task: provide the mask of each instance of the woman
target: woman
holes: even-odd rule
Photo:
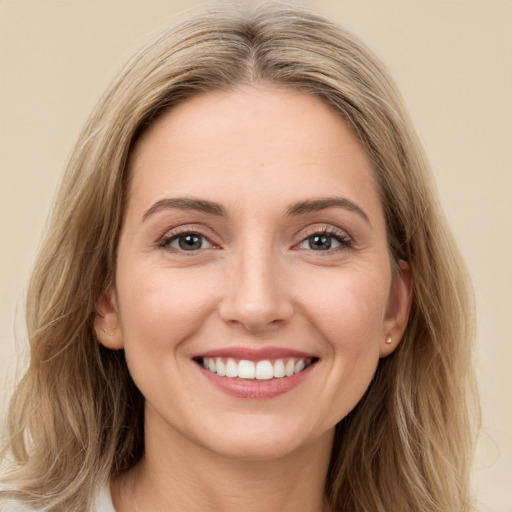
[[[77,143],[53,213],[51,226],[34,271],[27,306],[32,361],[13,398],[9,419],[11,438],[5,452],[12,460],[0,496],[44,510],[140,510],[469,511],[470,433],[468,406],[472,381],[469,355],[473,334],[471,294],[463,266],[436,200],[428,165],[394,85],[375,57],[356,39],[326,19],[280,4],[249,12],[223,11],[199,15],[165,32],[137,54],[98,105]]]

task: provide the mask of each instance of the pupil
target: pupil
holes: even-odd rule
[[[311,237],[309,241],[309,245],[311,249],[318,250],[327,250],[331,248],[331,238],[330,236],[322,235],[316,235],[312,237]]]
[[[181,249],[186,250],[195,250],[201,248],[202,242],[200,235],[194,234],[187,234],[179,237],[179,245]]]

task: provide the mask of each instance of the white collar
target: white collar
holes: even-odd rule
[[[112,500],[109,483],[107,483],[100,489],[97,495],[96,502],[95,504],[97,512],[115,512]]]

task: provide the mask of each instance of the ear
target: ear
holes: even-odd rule
[[[383,358],[389,355],[396,349],[402,338],[408,323],[413,297],[413,281],[412,272],[408,263],[400,259],[397,269],[394,274],[390,292],[384,325],[383,339],[381,343],[380,353],[380,357]]]
[[[97,338],[100,343],[107,348],[114,350],[118,350],[124,347],[121,329],[115,289],[112,285],[98,303],[95,312],[95,317],[94,326]]]

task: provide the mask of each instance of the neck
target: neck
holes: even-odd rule
[[[150,428],[146,433],[146,448],[143,460],[136,466],[113,482],[112,486],[115,509],[120,512],[135,512],[145,510],[158,510],[198,512],[240,512],[254,512],[264,510],[286,512],[324,512],[328,510],[325,499],[325,485],[332,447],[333,431],[327,432],[319,439],[290,453],[275,459],[258,460],[246,458],[225,457],[191,442],[179,434],[170,438],[168,430],[164,439]]]

